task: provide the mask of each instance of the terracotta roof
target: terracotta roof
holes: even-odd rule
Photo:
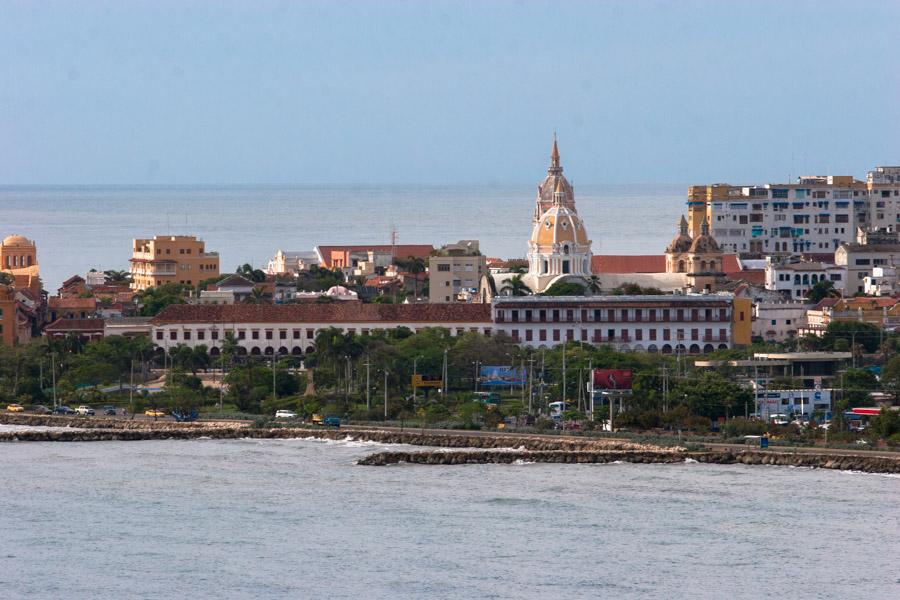
[[[310,303],[283,305],[248,305],[244,304],[222,305],[170,305],[152,320],[153,324],[178,323],[379,323],[413,322],[440,325],[446,323],[475,322],[490,323],[490,304],[366,304],[354,301],[345,301],[334,303]]]
[[[591,258],[591,269],[594,274],[613,273],[662,273],[666,271],[666,256],[661,255],[596,255]]]
[[[826,307],[831,307],[835,305],[841,298],[824,298],[809,310],[815,310],[820,311]]]
[[[395,245],[385,244],[379,245],[327,245],[317,246],[317,250],[322,259],[323,265],[327,268],[332,268],[332,264],[331,253],[335,251],[340,252],[345,252],[390,251],[393,249],[393,257],[404,259],[409,257],[422,258],[428,258],[430,254],[434,251],[434,246],[429,244],[419,244]]]
[[[72,276],[67,279],[62,283],[62,287],[67,287],[76,283],[83,283],[86,281],[82,277],[76,274]]]
[[[737,281],[743,281],[754,285],[765,286],[765,270],[761,269],[748,269],[743,271],[739,270],[725,273],[726,279]]]
[[[97,302],[96,298],[92,297],[87,298],[71,297],[49,297],[48,304],[51,309],[79,309],[91,310],[95,309]]]
[[[91,331],[103,331],[105,323],[103,319],[67,319],[59,318],[44,328],[45,332]]]

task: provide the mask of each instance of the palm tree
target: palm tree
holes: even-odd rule
[[[586,278],[588,284],[587,289],[592,293],[600,293],[601,289],[601,284],[598,276],[594,275],[590,275],[590,276]]]
[[[532,291],[523,280],[523,274],[517,274],[506,281],[506,282],[500,290],[501,294],[504,294],[512,296],[524,296],[532,294]]]
[[[251,294],[244,299],[244,302],[248,304],[255,304],[259,305],[264,304],[268,304],[270,300],[270,296],[261,286],[256,286],[251,290]]]
[[[127,284],[131,282],[131,274],[129,271],[115,270],[105,270],[103,273],[109,283],[116,284]]]
[[[414,297],[418,299],[418,282],[419,280],[418,275],[426,271],[426,265],[424,259],[420,257],[414,257],[410,256],[405,260],[396,260],[395,263],[401,268],[413,276],[414,284]]]

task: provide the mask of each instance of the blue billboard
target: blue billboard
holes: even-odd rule
[[[498,366],[481,366],[480,373],[480,385],[485,386],[512,386],[523,385],[527,382],[526,369],[522,367]]]

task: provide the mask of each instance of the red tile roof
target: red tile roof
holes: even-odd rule
[[[395,245],[385,244],[379,245],[347,245],[343,246],[331,245],[326,245],[318,246],[317,249],[322,258],[323,266],[327,268],[332,268],[332,252],[357,252],[378,251],[384,252],[393,250],[393,256],[396,258],[405,259],[410,257],[421,258],[428,258],[430,254],[434,251],[434,246],[429,244],[419,244]]]
[[[59,332],[71,332],[88,331],[92,332],[103,331],[105,323],[103,319],[69,319],[59,318],[44,328],[44,331],[52,333]]]
[[[178,323],[375,323],[381,322],[394,323],[412,322],[439,325],[447,323],[477,322],[490,323],[490,304],[366,304],[353,301],[342,301],[333,303],[309,303],[285,305],[248,305],[244,304],[222,305],[170,305],[152,320],[153,324]]]
[[[821,311],[824,307],[831,307],[835,305],[841,298],[824,298],[818,302],[815,306],[810,309],[811,310]]]
[[[64,309],[87,310],[93,310],[96,308],[97,302],[96,298],[92,297],[87,298],[71,297],[50,297],[48,301],[49,308],[55,310]]]
[[[765,269],[748,269],[741,271],[739,270],[731,272],[726,272],[726,279],[738,281],[744,281],[751,284],[761,286],[765,285]]]
[[[591,266],[593,274],[616,273],[666,273],[666,255],[596,255],[592,257]]]

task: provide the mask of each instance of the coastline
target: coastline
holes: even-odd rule
[[[0,432],[0,442],[78,442],[213,439],[312,439],[347,440],[419,446],[426,448],[421,451],[388,451],[373,453],[359,460],[357,464],[367,466],[383,466],[402,463],[421,465],[511,464],[526,462],[562,464],[593,464],[617,462],[672,464],[692,460],[698,463],[764,465],[831,469],[872,473],[900,474],[900,456],[868,455],[847,451],[818,452],[814,450],[792,449],[788,450],[722,449],[687,450],[681,447],[665,447],[613,439],[590,439],[532,434],[397,429],[351,426],[338,429],[315,427],[254,428],[249,423],[232,421],[183,423],[5,414],[0,414],[0,423],[41,427],[41,429]]]

